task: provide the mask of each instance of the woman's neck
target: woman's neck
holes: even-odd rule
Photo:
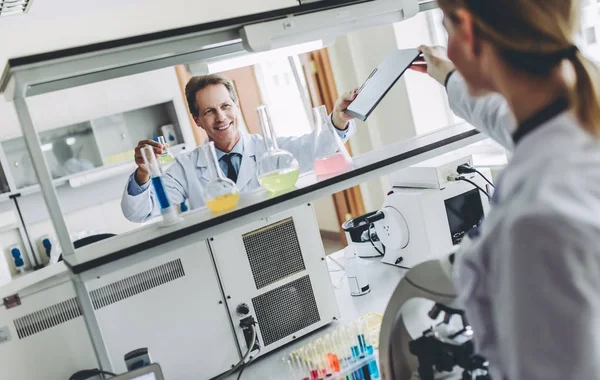
[[[513,113],[519,125],[529,119],[552,103],[558,98],[565,95],[567,86],[566,82],[561,74],[557,72],[546,78],[533,78],[527,75],[512,75],[510,80],[499,81],[499,92],[506,98]]]

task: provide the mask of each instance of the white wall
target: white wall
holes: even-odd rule
[[[333,232],[338,233],[341,229],[337,219],[337,215],[334,202],[332,196],[328,196],[323,198],[315,200],[313,203],[317,217],[318,224],[321,231]]]

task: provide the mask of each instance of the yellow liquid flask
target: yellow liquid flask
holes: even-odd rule
[[[232,209],[238,205],[240,193],[235,183],[226,177],[225,177],[218,164],[214,143],[210,141],[201,146],[200,148],[206,160],[209,173],[210,182],[203,187],[203,196],[206,206],[212,211],[216,213],[227,211]]]
[[[166,165],[170,164],[175,161],[175,158],[168,148],[165,148],[162,153],[162,154],[158,156],[158,161],[159,161],[161,165]],[[166,146],[167,145],[166,140],[164,136],[159,136],[158,138],[158,142],[164,146]]]
[[[265,152],[261,157],[257,164],[257,175],[260,185],[269,192],[276,193],[281,192],[293,188],[297,181],[299,176],[299,163],[290,152],[279,148],[277,142],[276,137],[267,107],[263,105],[257,108],[258,117],[260,122],[265,148]]]

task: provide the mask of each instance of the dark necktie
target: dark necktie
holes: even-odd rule
[[[225,154],[222,158],[222,160],[226,163],[227,167],[227,177],[235,183],[237,182],[237,179],[238,175],[233,165],[231,160],[234,155],[236,155],[236,153],[232,153],[228,154]]]

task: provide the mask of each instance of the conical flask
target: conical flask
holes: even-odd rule
[[[203,187],[203,196],[206,206],[215,213],[229,210],[233,208],[238,204],[240,192],[235,183],[226,177],[224,175],[219,166],[213,141],[209,141],[201,146],[200,148],[206,160],[209,173],[210,182]]]
[[[314,170],[317,176],[331,176],[352,169],[352,159],[348,153],[341,139],[330,120],[324,105],[313,108],[313,115],[315,122],[315,135]]]
[[[293,188],[297,181],[299,176],[299,163],[290,152],[279,148],[270,118],[267,107],[263,105],[258,107],[257,111],[262,131],[265,147],[265,152],[258,162],[257,169],[257,174],[258,180],[262,187],[272,193],[276,193]]]
[[[167,165],[175,161],[175,158],[168,148],[165,148],[162,153],[158,158],[158,162],[159,161],[161,165]],[[159,136],[158,138],[158,142],[164,146],[166,146],[167,145],[166,140],[164,136]]]

